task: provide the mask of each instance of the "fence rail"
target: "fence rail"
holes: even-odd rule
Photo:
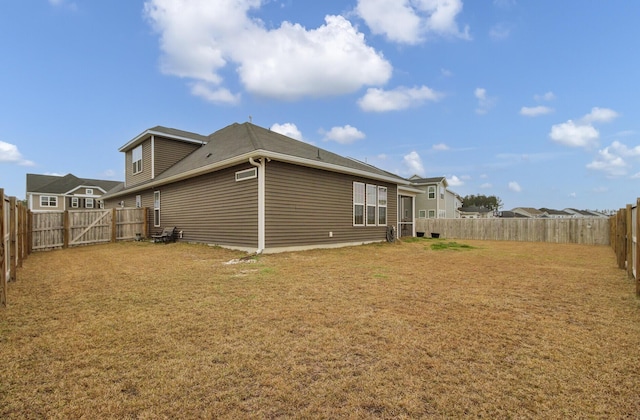
[[[493,218],[489,219],[416,219],[416,232],[424,232],[428,237],[430,233],[437,233],[446,238],[460,239],[495,240],[541,242],[590,244],[591,245],[610,245],[610,226],[608,218],[539,219],[525,218]]]

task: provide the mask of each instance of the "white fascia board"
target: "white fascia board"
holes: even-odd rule
[[[398,191],[399,195],[401,193],[407,195],[412,195],[425,194],[425,191],[411,186],[400,186],[398,187]]]
[[[203,144],[207,143],[206,141],[182,136],[172,135],[164,132],[153,130],[145,130],[145,131],[118,149],[118,151],[123,152],[132,148],[143,141],[147,137],[152,135],[156,135],[162,137],[183,141],[188,143],[199,144]]]
[[[107,191],[101,188],[102,187],[95,186],[83,185],[79,185],[79,186],[72,188],[74,189],[67,191],[69,192],[64,193],[64,195],[70,195],[75,191],[81,188],[95,189],[98,190],[102,191],[103,195]],[[87,195],[87,197],[92,197],[89,195]]]
[[[256,150],[238,156],[204,166],[169,177],[147,183],[124,190],[114,194],[108,197],[109,199],[118,197],[162,185],[179,181],[236,165],[242,163],[248,162],[250,158],[265,158],[310,167],[346,174],[360,176],[366,178],[387,182],[398,185],[409,185],[410,181],[393,177],[345,167],[296,157],[284,154],[261,150]],[[423,191],[412,189],[417,193]]]

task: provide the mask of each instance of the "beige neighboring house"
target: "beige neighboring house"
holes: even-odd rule
[[[532,218],[539,218],[546,217],[546,213],[542,211],[534,208],[520,207],[518,207],[511,210],[514,213],[521,216]]]
[[[26,198],[29,210],[37,212],[73,210],[100,208],[102,206],[101,197],[108,191],[123,184],[119,181],[101,180],[79,178],[71,174],[63,176],[32,174],[26,174]]]
[[[448,190],[448,183],[445,177],[422,178],[416,175],[409,178],[412,187],[422,190],[424,192],[416,197],[416,218],[460,218],[460,213],[458,209],[462,206],[462,198],[457,194],[452,191]]]

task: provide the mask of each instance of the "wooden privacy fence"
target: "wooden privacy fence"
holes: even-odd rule
[[[416,219],[416,232],[424,232],[427,237],[432,233],[437,233],[446,238],[457,239],[496,240],[535,242],[571,243],[598,245],[610,245],[610,226],[608,218],[603,217],[599,218],[569,218],[559,219],[508,218],[472,219]]]
[[[32,250],[43,250],[57,248],[64,248],[82,245],[137,239],[147,236],[147,208],[115,208],[113,209],[79,210],[70,210],[59,212],[53,212],[31,213]]]
[[[638,239],[638,233],[640,230],[640,218],[638,214],[638,209],[640,205],[640,198],[638,198],[635,205],[630,204],[620,210],[613,216],[609,219],[611,228],[611,245],[616,255],[618,267],[626,270],[629,277],[635,279],[636,283],[636,294],[640,297],[640,276],[638,270],[638,261],[640,253],[640,242]]]
[[[22,263],[29,253],[28,240],[28,213],[27,208],[14,197],[5,196],[4,190],[0,188],[0,287],[0,306],[6,306],[7,302],[7,296],[8,282],[17,280],[17,268],[22,267]]]

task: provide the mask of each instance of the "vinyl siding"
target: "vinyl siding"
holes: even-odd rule
[[[115,207],[119,201],[125,200],[125,206],[135,207],[135,195],[141,195],[142,207],[149,207],[149,230],[151,234],[160,232],[164,227],[175,226],[184,233],[182,240],[187,241],[252,248],[257,248],[257,179],[235,182],[235,171],[252,168],[246,164],[140,192],[127,196],[111,200],[104,206]],[[160,191],[160,227],[153,227],[153,191]]]
[[[157,176],[195,150],[202,146],[197,144],[187,143],[155,136],[154,143],[155,160],[154,165],[154,176]]]
[[[142,143],[142,172],[138,173],[134,175],[132,165],[132,155],[133,149],[128,150],[125,154],[125,183],[126,187],[130,187],[152,179],[151,168],[151,140],[147,139]]]
[[[397,218],[397,185],[326,171],[279,162],[271,161],[266,166],[266,248],[376,241],[385,240],[387,226],[353,226],[353,182],[362,182],[387,187],[387,225],[395,225]],[[333,236],[328,236],[331,231]]]
[[[32,206],[32,211],[61,211],[65,210],[65,197],[57,194],[47,194],[44,193],[40,194],[31,194]],[[40,197],[42,196],[53,197],[57,197],[57,201],[56,206],[40,206]]]

